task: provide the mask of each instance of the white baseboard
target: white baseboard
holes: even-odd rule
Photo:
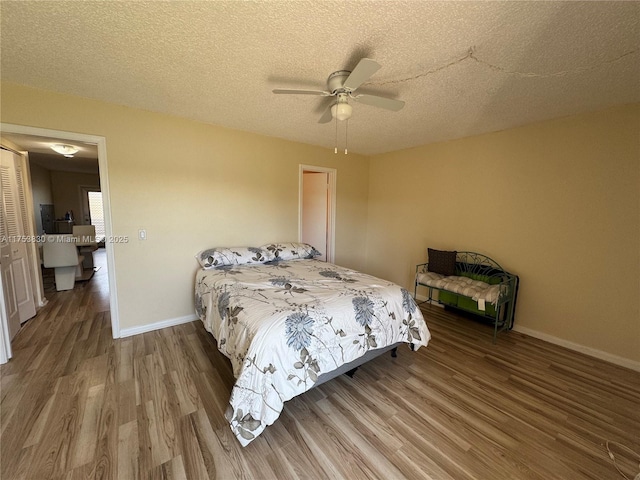
[[[176,318],[168,319],[150,324],[122,329],[120,331],[120,338],[132,336],[161,329],[179,325],[197,320],[197,316],[195,314]]]
[[[520,326],[516,323],[513,328],[513,330],[526,335],[585,354],[636,371],[640,371],[640,362],[632,360],[579,344],[535,330]],[[417,295],[415,300],[423,302],[428,300],[428,297],[421,295]],[[444,308],[445,306],[433,300],[430,304]]]
[[[603,360],[607,361],[611,363],[631,369],[635,371],[640,371],[640,362],[615,355],[599,350],[562,339],[548,334],[524,327],[519,326],[516,324],[513,328],[514,331],[557,345]]]

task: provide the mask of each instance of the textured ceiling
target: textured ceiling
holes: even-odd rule
[[[357,103],[347,129],[349,150],[364,154],[374,154],[526,124],[531,122],[640,101],[640,2],[449,2],[391,1],[363,2],[332,1],[198,2],[40,2],[1,1],[1,72],[2,80],[77,95],[330,148],[335,145],[336,125],[316,123],[329,99],[302,95],[272,95],[272,88],[324,89],[327,76],[335,70],[352,68],[364,56],[375,59],[383,66],[359,91],[402,99],[407,106],[396,113]],[[339,124],[340,145],[344,143],[344,123]]]

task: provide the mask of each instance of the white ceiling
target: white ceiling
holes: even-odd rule
[[[335,70],[352,68],[363,55],[374,59],[384,66],[360,90],[404,100],[405,109],[393,113],[357,103],[348,127],[349,151],[373,154],[508,128],[542,120],[640,101],[640,2],[525,2],[329,1],[71,2],[1,1],[1,80],[82,96],[330,148],[335,145],[335,123],[317,124],[328,99],[303,95],[272,95],[272,88],[324,89],[327,76]]]

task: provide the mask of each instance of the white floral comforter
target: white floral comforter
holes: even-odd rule
[[[278,418],[285,402],[311,388],[320,374],[331,371],[362,356],[369,350],[384,347],[401,341],[414,345],[415,349],[428,343],[430,335],[421,313],[410,294],[396,284],[355,271],[315,260],[296,260],[253,265],[240,265],[197,271],[195,299],[196,311],[206,328],[217,340],[219,350],[231,360],[236,379],[226,416],[236,437],[244,447]]]

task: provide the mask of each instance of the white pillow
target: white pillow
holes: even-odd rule
[[[262,245],[260,249],[268,253],[264,254],[270,257],[269,261],[280,260],[311,259],[322,254],[312,246],[305,243],[290,242],[288,243],[275,243]]]
[[[204,250],[196,254],[196,258],[203,268],[208,269],[224,266],[248,264],[260,264],[270,260],[268,253],[260,248],[250,247],[237,247],[233,248],[219,247]]]

